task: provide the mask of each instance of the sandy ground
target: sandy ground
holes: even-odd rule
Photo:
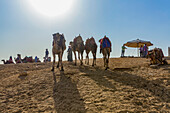
[[[93,67],[90,65],[86,65],[80,66],[78,62],[78,66],[74,66],[73,63],[64,62],[64,66],[65,72],[60,72],[57,68],[54,73],[50,71],[52,63],[45,64],[43,63],[34,64],[0,65],[0,112],[5,113],[9,113],[13,112],[18,113],[22,112],[29,113],[38,112],[77,113],[85,112],[89,113],[110,112],[118,112],[122,113],[131,112],[147,112],[154,113],[158,112],[169,113],[170,111],[170,65],[163,66],[157,67],[149,67],[149,60],[140,58],[111,58],[110,61],[110,69],[105,72],[103,65],[103,59],[97,59],[97,66]],[[170,59],[168,62],[170,63]]]

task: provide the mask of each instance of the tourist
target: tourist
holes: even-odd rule
[[[72,56],[72,50],[71,46],[68,46],[68,51],[67,49],[68,54],[67,59],[68,57],[68,61],[72,62],[73,61]]]
[[[125,49],[127,49],[123,43],[122,50],[121,57],[124,57]]]
[[[46,49],[45,54],[45,62],[48,61],[48,57],[49,53],[48,49]]]

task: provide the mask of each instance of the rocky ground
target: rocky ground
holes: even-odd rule
[[[170,65],[158,66],[160,67],[155,66],[149,67],[149,59],[139,58],[111,58],[110,61],[110,69],[105,72],[103,65],[103,59],[97,59],[97,66],[93,67],[90,65],[86,65],[80,66],[79,63],[75,67],[73,63],[64,62],[64,72],[60,72],[57,68],[54,72],[50,72],[52,63],[24,64],[20,64],[0,65],[0,112],[5,113],[9,113],[14,112],[18,113],[22,112],[29,113],[38,112],[77,113],[85,112],[89,113],[110,112],[118,112],[122,113],[131,112],[149,112],[153,113],[162,112],[166,113],[170,112]]]

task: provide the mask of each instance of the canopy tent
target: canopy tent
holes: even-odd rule
[[[137,51],[139,47],[140,48],[142,44],[143,47],[145,43],[147,46],[152,46],[153,45],[150,41],[146,41],[138,39],[130,41],[129,41],[123,45],[126,45],[124,46],[130,47],[137,48]],[[139,50],[138,52],[138,57],[139,55]]]
[[[136,40],[128,41],[126,44],[125,42],[125,46],[130,47],[138,48],[142,46],[141,45],[143,46],[145,44],[148,46],[152,46],[153,45],[150,41],[146,41],[137,39]]]

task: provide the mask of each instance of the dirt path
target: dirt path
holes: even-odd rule
[[[148,67],[149,62],[147,59],[133,58],[118,58],[116,59],[110,59],[110,69],[106,71],[104,70],[103,63],[102,59],[97,59],[97,66],[94,67],[86,65],[80,66],[74,66],[73,63],[64,62],[64,66],[65,72],[60,72],[57,68],[54,73],[50,71],[51,67],[51,63],[47,64],[42,63],[36,64],[3,65],[0,65],[0,112],[30,112],[28,113],[36,112],[53,112],[64,113],[69,112],[73,113],[82,112],[82,113],[87,112],[131,112],[169,112],[170,106],[170,65],[162,66],[155,69]]]

